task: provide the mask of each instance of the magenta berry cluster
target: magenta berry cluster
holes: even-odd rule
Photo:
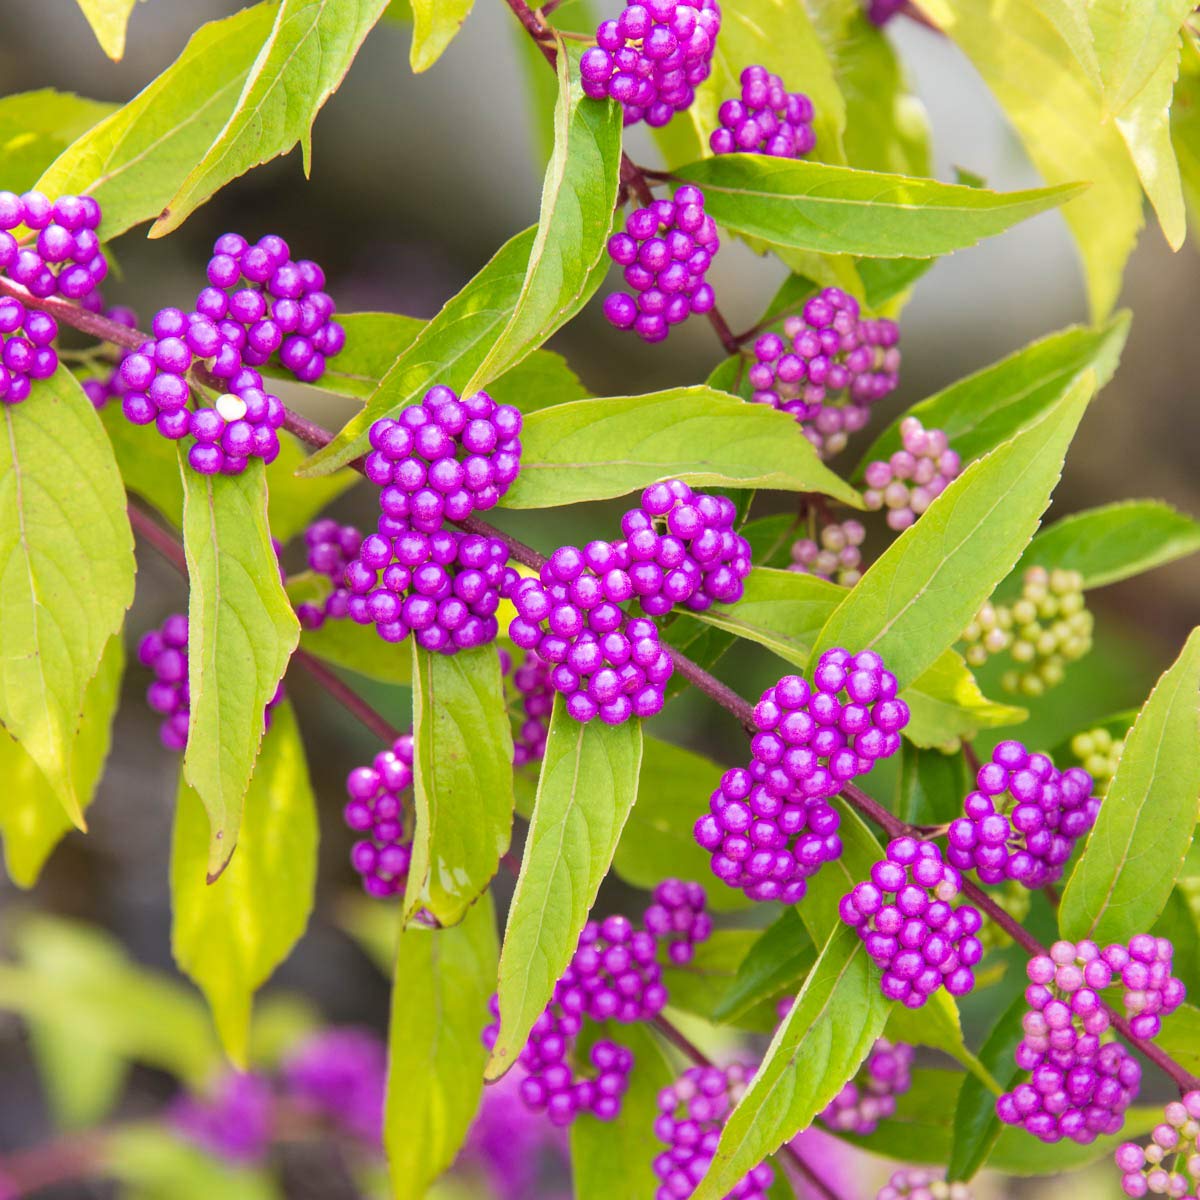
[[[25,288],[36,299],[45,299],[57,295],[74,300],[82,300],[95,290],[107,276],[108,266],[97,231],[101,221],[101,206],[90,196],[65,195],[52,202],[39,192],[31,191],[19,196],[9,191],[0,191],[0,271]],[[20,245],[12,231],[25,227],[38,234],[33,244]]]
[[[512,689],[520,698],[521,709],[520,722],[514,735],[514,766],[518,767],[544,759],[550,718],[553,706],[554,689],[550,679],[550,666],[532,651],[526,653],[520,666],[513,669],[511,660],[505,651],[501,651],[502,671],[506,678],[511,678]]]
[[[752,1066],[735,1063],[723,1068],[712,1066],[693,1066],[658,1096],[658,1114],[654,1126],[655,1137],[668,1148],[654,1158],[653,1169],[661,1182],[655,1193],[655,1200],[686,1200],[702,1180],[715,1154],[722,1130],[729,1115],[744,1093],[754,1072]],[[751,1169],[726,1196],[734,1200],[764,1200],[774,1180],[774,1169],[764,1161]]]
[[[411,733],[397,738],[392,747],[377,754],[371,766],[358,767],[350,772],[345,786],[349,798],[343,813],[348,828],[363,836],[352,848],[351,861],[369,895],[381,899],[403,893],[412,856],[412,831],[403,794],[411,787],[413,778],[413,741]]]
[[[948,1182],[940,1172],[926,1168],[903,1168],[894,1172],[889,1180],[877,1194],[877,1200],[971,1200],[972,1192],[969,1186],[962,1181]]]
[[[571,962],[555,987],[554,1002],[564,1013],[588,1018],[597,1022],[613,1020],[628,1024],[649,1019],[661,1012],[667,1001],[667,990],[662,981],[661,968],[657,960],[657,938],[646,929],[635,929],[626,916],[612,915],[599,922],[586,922]]]
[[[700,883],[669,878],[657,885],[652,894],[652,904],[646,910],[643,920],[646,930],[666,945],[668,957],[672,964],[679,966],[692,962],[697,945],[707,940],[713,929],[712,920],[706,910],[706,896]]]
[[[660,199],[627,214],[625,231],[612,235],[607,246],[611,259],[623,269],[623,278],[630,291],[610,294],[603,303],[605,317],[616,329],[631,329],[647,343],[664,341],[673,325],[683,323],[690,315],[711,312],[716,298],[705,276],[720,246],[716,223],[704,210],[704,193],[692,184],[676,188],[673,200]]]
[[[903,419],[900,426],[902,448],[891,455],[888,460],[874,460],[866,466],[864,476],[867,487],[862,496],[868,510],[886,509],[886,522],[893,530],[902,531],[911,525],[961,472],[960,456],[949,447],[947,435],[939,429],[925,430],[917,417],[909,416]]]
[[[1192,1090],[1165,1106],[1163,1121],[1152,1130],[1150,1145],[1143,1147],[1127,1141],[1115,1151],[1115,1161],[1122,1174],[1121,1185],[1125,1196],[1137,1198],[1153,1195],[1169,1196],[1178,1200],[1196,1200],[1200,1192],[1200,1090]]]
[[[306,529],[304,535],[307,567],[313,572],[330,580],[334,588],[320,605],[305,601],[297,606],[297,616],[303,628],[313,630],[320,628],[327,619],[340,619],[349,615],[350,592],[344,584],[345,570],[349,563],[357,557],[363,541],[363,534],[353,526],[339,524],[328,517],[315,522]]]
[[[618,18],[603,21],[596,30],[597,45],[584,53],[580,61],[581,84],[585,94],[594,99],[612,98],[622,105],[625,126],[644,120],[650,126],[661,127],[693,103],[696,88],[708,77],[722,14],[716,0],[630,0]]]
[[[856,929],[870,957],[882,970],[881,988],[885,997],[915,1009],[922,1006],[943,985],[952,996],[963,996],[975,986],[973,970],[984,953],[977,935],[982,924],[979,912],[969,904],[951,905],[962,889],[959,871],[944,862],[937,845],[907,836],[893,839],[886,848],[886,858],[872,866],[869,880],[858,883],[840,902],[839,913],[845,923]]]
[[[1030,1008],[1023,1018],[1023,1037],[1014,1054],[1016,1065],[1031,1076],[997,1099],[996,1114],[1005,1124],[1018,1125],[1044,1142],[1056,1142],[1064,1138],[1086,1145],[1099,1136],[1117,1133],[1123,1122],[1123,1113],[1136,1096],[1141,1076],[1140,1066],[1120,1043],[1102,1041],[1112,1022],[1100,996],[1114,978],[1114,963],[1129,957],[1121,946],[1102,951],[1094,942],[1083,941],[1077,944],[1061,941],[1052,946],[1049,954],[1033,957],[1026,966],[1029,983],[1025,995]]]
[[[898,1097],[910,1090],[912,1083],[911,1071],[914,1055],[913,1047],[903,1043],[894,1044],[881,1037],[876,1042],[856,1076],[846,1084],[820,1115],[821,1121],[832,1130],[866,1137],[874,1132],[880,1121],[894,1115]]]
[[[58,358],[52,344],[58,333],[57,322],[49,314],[27,307],[14,297],[0,295],[0,400],[7,404],[21,403],[29,396],[33,381],[48,378],[57,370]]]
[[[752,65],[741,71],[741,98],[723,101],[718,111],[719,127],[710,134],[710,146],[714,153],[754,152],[776,157],[802,158],[813,150],[817,141],[812,126],[814,111],[811,100],[804,93],[789,93],[778,76],[770,73],[762,65]]]
[[[1112,945],[1104,949],[1102,957],[1123,985],[1123,1002],[1134,1036],[1151,1040],[1161,1032],[1161,1018],[1174,1012],[1186,999],[1186,989],[1183,981],[1172,975],[1174,948],[1168,939],[1140,933],[1131,938],[1127,946]]]
[[[209,283],[197,296],[196,312],[220,327],[223,345],[213,374],[229,376],[242,366],[262,366],[277,352],[280,363],[300,382],[313,383],[323,375],[327,359],[337,355],[345,344],[345,331],[333,318],[335,303],[325,291],[325,272],[315,263],[307,260],[293,261],[285,239],[268,234],[252,245],[241,235],[230,233],[217,238],[206,272]]]
[[[974,869],[982,882],[995,885],[1010,879],[1034,890],[1059,879],[1076,843],[1095,825],[1101,800],[1093,795],[1093,781],[1086,771],[1076,766],[1060,773],[1046,754],[1031,753],[1020,741],[1010,740],[998,744],[989,760],[977,771],[976,788],[964,799],[964,816],[951,823],[948,832],[947,859],[960,870]]]
[[[341,1130],[368,1146],[378,1147],[382,1142],[387,1060],[386,1050],[378,1038],[367,1032],[349,1028],[325,1030],[311,1037],[283,1062],[282,1080],[286,1095],[295,1107],[322,1117]]]
[[[268,1152],[276,1127],[276,1099],[270,1080],[259,1074],[230,1071],[220,1076],[207,1095],[182,1094],[173,1101],[168,1111],[168,1121],[179,1135],[209,1153],[226,1160],[239,1163],[251,1163],[261,1160]]]

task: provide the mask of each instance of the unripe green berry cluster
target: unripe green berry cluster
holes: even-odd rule
[[[1114,738],[1110,730],[1099,727],[1076,735],[1071,742],[1071,751],[1092,777],[1095,783],[1096,794],[1102,797],[1106,795],[1115,774],[1125,747],[1124,737]]]

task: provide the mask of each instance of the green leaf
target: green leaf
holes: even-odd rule
[[[920,749],[906,742],[901,745],[897,803],[893,806],[897,816],[905,823],[919,825],[936,825],[947,823],[961,815],[963,800],[972,789],[973,783],[964,755],[960,753],[945,754],[935,749]]]
[[[519,875],[509,912],[500,962],[499,997],[502,1024],[487,1070],[487,1078],[498,1078],[514,1064],[524,1046],[530,1028],[552,996],[554,984],[568,965],[601,883],[609,869],[623,829],[636,800],[643,748],[641,722],[633,719],[615,727],[595,721],[581,725],[568,716],[560,694],[555,699],[535,803]]]
[[[343,898],[338,904],[336,917],[338,926],[351,937],[382,974],[389,977],[395,972],[398,939],[402,931],[399,909],[390,905],[380,905],[378,901],[363,894],[356,894]]]
[[[1142,93],[1153,90],[1155,77],[1164,59],[1171,58],[1177,47],[1180,27],[1195,7],[1191,0],[1089,0],[1086,7],[1105,99],[1109,111],[1116,115],[1126,110]]]
[[[443,927],[459,923],[493,877],[510,840],[513,810],[512,741],[497,651],[490,645],[446,655],[426,651],[413,644],[414,781],[413,790],[416,824],[404,909],[406,924],[419,909],[426,909]]]
[[[884,1034],[892,1041],[925,1046],[944,1052],[964,1066],[992,1097],[1000,1093],[1001,1089],[989,1071],[965,1044],[957,1002],[946,990],[940,990],[928,1000],[920,1014],[898,1005],[892,1008]]]
[[[237,853],[216,882],[206,883],[209,836],[208,819],[201,798],[184,782],[179,789],[171,853],[172,951],[178,965],[204,992],[225,1050],[235,1065],[246,1068],[253,995],[285,959],[305,930],[314,901],[318,834],[316,806],[299,730],[289,701],[273,708],[270,723],[246,798]]]
[[[389,368],[363,409],[346,424],[328,445],[309,458],[303,469],[304,475],[327,474],[369,450],[369,428],[375,421],[417,401],[437,382],[461,391],[490,350],[491,343],[506,324],[520,293],[536,232],[532,227],[508,240],[476,276],[451,298]]]
[[[782,995],[794,993],[800,983],[809,973],[817,958],[816,948],[794,908],[786,908],[778,919],[761,934],[740,964],[735,977],[712,1015],[720,1022],[735,1022],[755,1006],[776,1000]]]
[[[936,499],[922,518],[897,538],[835,610],[818,637],[814,655],[834,646],[877,650],[904,689],[934,663],[956,639],[998,582],[1009,572],[1035,530],[1061,472],[1066,450],[1095,386],[1090,372],[1038,421],[969,467]]]
[[[1180,70],[1170,111],[1171,135],[1179,166],[1184,193],[1194,230],[1200,218],[1200,50],[1194,37],[1182,36]]]
[[[46,88],[12,95],[0,99],[0,176],[5,180],[5,188],[19,193],[31,189],[47,166],[69,145],[115,109],[114,105]]]
[[[9,877],[21,888],[32,888],[51,852],[71,826],[54,790],[19,743],[5,735],[0,736],[0,775],[6,782],[0,802],[0,833],[4,841],[5,863]],[[101,777],[110,746],[113,719],[118,704],[124,664],[124,648],[120,635],[113,635],[105,649],[98,671],[88,684],[84,695],[80,727],[69,751],[71,775],[81,811],[88,808]]]
[[[360,625],[350,619],[330,618],[317,630],[301,630],[300,649],[324,661],[371,679],[394,685],[412,686],[412,659],[407,647],[390,645],[381,641],[373,626]]]
[[[648,1027],[642,1025],[601,1027],[602,1032],[633,1052],[635,1065],[617,1118],[605,1123],[586,1113],[575,1119],[570,1128],[570,1147],[574,1200],[643,1200],[654,1195],[658,1181],[652,1167],[653,1159],[663,1148],[654,1135],[654,1122],[658,1115],[657,1098],[660,1091],[674,1082],[675,1074],[657,1039]]]
[[[495,986],[498,955],[495,913],[487,892],[456,927],[431,932],[410,924],[400,936],[396,956],[389,1031],[388,1088],[384,1119],[384,1140],[394,1200],[421,1200],[432,1181],[452,1163],[480,1103],[487,1052],[479,1037],[487,1018],[487,1002]]]
[[[1159,500],[1133,500],[1118,502],[1071,515],[1042,530],[1034,538],[1013,571],[1016,577],[1032,564],[1081,572],[1086,589],[1096,588],[1131,577],[1200,551],[1200,523]]]
[[[3,449],[0,453],[0,720],[38,767],[74,825],[85,828],[72,765],[72,748],[79,728],[87,690],[110,638],[120,629],[133,595],[135,569],[132,540],[120,477],[97,414],[77,382],[65,370],[35,384],[26,403],[3,406]]]
[[[1029,425],[1062,398],[1081,373],[1090,368],[1097,373],[1097,387],[1103,387],[1114,373],[1128,332],[1130,319],[1128,311],[1120,313],[1104,326],[1093,329],[1077,326],[1054,333],[959,381],[912,407],[905,415],[916,416],[927,429],[942,429],[965,463],[982,456]],[[885,429],[864,454],[852,477],[860,478],[868,462],[885,459],[901,448],[900,417]]]
[[[185,495],[183,529],[189,580],[189,666],[190,718],[183,776],[200,796],[212,826],[207,869],[210,882],[223,870],[236,847],[243,803],[263,733],[263,716],[298,642],[299,626],[283,587],[267,521],[266,480],[261,462],[253,459],[240,475],[210,477],[194,472],[179,455]]]
[[[1188,1072],[1194,1076],[1200,1073],[1200,1009],[1190,1004],[1184,1004],[1172,1014],[1164,1018],[1162,1031],[1155,1040],[1158,1046]]]
[[[103,208],[102,234],[107,240],[159,214],[231,116],[258,50],[271,31],[276,6],[263,3],[202,26],[190,40],[178,59],[134,98],[67,147],[41,178],[37,186],[49,195],[89,193],[94,196]]]
[[[575,58],[560,41],[558,59],[559,96],[555,111],[555,147],[544,178],[540,217],[523,284],[510,317],[463,391],[473,393],[538,347],[582,309],[608,273],[609,261],[606,251],[619,184],[621,153],[621,107],[613,101],[598,102],[583,95]]]
[[[796,491],[818,491],[860,508],[860,497],[824,465],[794,419],[765,405],[749,404],[704,386],[671,389],[643,396],[617,397],[578,401],[541,410],[528,417],[522,431],[522,470],[502,502],[506,508],[542,508],[621,496],[660,479],[675,476],[694,484],[739,488],[760,487]]]
[[[666,964],[663,968],[662,980],[669,993],[669,1003],[673,1009],[691,1014],[711,1024],[717,1024],[715,1014],[723,997],[736,978],[738,969],[758,938],[758,930],[718,928],[706,940],[695,947],[692,959],[684,965]],[[773,1007],[765,1004],[739,1022],[740,1026],[758,1032],[772,1033],[776,1022]]]
[[[704,189],[706,211],[720,224],[736,232],[762,239],[777,247],[877,257],[925,258],[971,246],[1024,220],[1079,196],[1085,185],[1069,183],[1047,188],[1003,193],[930,180],[761,155],[728,154],[698,161],[676,171],[677,176]]]
[[[727,1120],[710,1168],[694,1193],[694,1200],[716,1200],[731,1190],[745,1173],[810,1124],[855,1072],[882,1031],[889,1008],[865,950],[855,931],[840,924],[830,937],[784,1022],[776,1033],[744,1095]]]
[[[430,68],[440,57],[458,33],[474,5],[474,0],[411,0],[414,29],[410,53],[410,64],[414,73],[420,73]]]
[[[136,0],[76,0],[104,52],[112,61],[120,61],[124,55],[127,24]]]
[[[279,456],[267,467],[268,495],[268,523],[273,536],[284,544],[304,531],[329,504],[359,482],[360,475],[348,469],[313,480],[300,480],[295,472],[307,457],[307,447],[291,434],[281,431]]]
[[[1200,758],[1195,754],[1200,721],[1200,631],[1193,631],[1176,662],[1163,674],[1143,706],[1125,742],[1125,748],[1096,823],[1062,895],[1058,921],[1064,936],[1076,940],[1086,937],[1106,942],[1125,941],[1135,933],[1146,933],[1164,907],[1190,847],[1197,820],[1197,798],[1200,794]]]
[[[1168,937],[1174,948],[1172,974],[1182,980],[1190,995],[1195,996],[1200,992],[1200,911],[1194,910],[1190,898],[1195,889],[1195,879],[1188,880],[1185,874],[1173,890],[1162,913],[1150,932],[1156,937]]]
[[[177,451],[170,441],[158,434],[157,429],[135,426],[125,418],[120,405],[110,403],[99,414],[108,435],[125,488],[139,496],[155,508],[176,528],[183,528],[183,488]]]
[[[1084,266],[1090,307],[1095,319],[1106,317],[1117,299],[1124,267],[1142,225],[1141,187],[1122,138],[1086,72],[1042,10],[1042,0],[916,0],[920,9],[957,44],[977,69],[1014,126],[1040,175],[1052,186],[1079,179],[1090,181],[1090,188],[1067,203],[1062,212],[1074,235]]]
[[[947,649],[901,694],[910,707],[910,721],[903,731],[906,740],[920,747],[937,748],[953,745],[957,739],[972,738],[980,731],[1022,723],[1029,713],[1023,708],[991,700],[984,696],[975,678],[957,651]]]
[[[311,129],[317,113],[344,77],[364,39],[387,7],[387,0],[282,0],[275,10],[274,26],[250,68],[235,106],[217,135],[150,229],[150,237],[160,237],[172,231],[220,188],[252,168],[288,152],[300,142],[306,176],[311,170]]]
[[[728,887],[712,874],[709,855],[696,842],[692,831],[696,821],[707,809],[709,798],[717,788],[725,768],[703,756],[648,736],[644,741],[641,772],[646,785],[635,808],[630,814],[612,860],[613,870],[628,883],[650,891],[666,876],[697,881],[704,887],[710,907],[720,912],[746,908],[750,903],[740,891]]]

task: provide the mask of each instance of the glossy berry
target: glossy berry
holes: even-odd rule
[[[666,946],[670,963],[679,966],[691,962],[697,945],[707,940],[713,929],[712,919],[706,911],[706,898],[703,888],[695,882],[669,878],[657,885],[652,894],[653,902],[644,914],[643,921],[646,930]]]
[[[1128,1141],[1117,1148],[1114,1158],[1122,1176],[1121,1185],[1125,1196],[1137,1198],[1153,1195],[1171,1196],[1175,1200],[1196,1200],[1200,1193],[1200,1091],[1193,1090],[1167,1104],[1164,1111],[1164,1120],[1152,1130],[1150,1143],[1144,1147]]]
[[[885,997],[919,1009],[936,990],[943,986],[954,996],[966,995],[974,985],[973,971],[983,954],[977,935],[982,921],[977,910],[968,904],[950,905],[961,891],[961,878],[955,868],[944,863],[936,844],[902,836],[888,843],[885,859],[872,866],[870,878],[856,885],[840,902],[839,912],[843,921],[856,929],[872,960],[883,970],[881,988]]]
[[[49,378],[57,370],[58,358],[52,343],[58,334],[57,322],[49,314],[26,306],[12,296],[0,296],[0,401],[10,405],[20,403],[28,397],[34,381]]]
[[[370,1147],[381,1148],[387,1060],[386,1047],[371,1033],[353,1029],[330,1029],[311,1036],[286,1058],[282,1067],[282,1077],[288,1098],[296,1107],[322,1116],[337,1128]]]
[[[231,1071],[221,1076],[207,1095],[181,1095],[168,1108],[168,1121],[178,1134],[212,1155],[237,1163],[252,1163],[263,1159],[268,1152],[274,1131],[276,1118],[276,1101],[269,1081],[260,1075]]]
[[[924,1168],[904,1168],[893,1173],[889,1181],[878,1193],[877,1200],[971,1200],[973,1193],[967,1184],[960,1181],[947,1182],[939,1172]]]
[[[817,142],[811,125],[814,115],[812,101],[804,93],[787,93],[779,76],[768,73],[764,66],[748,66],[740,73],[741,94],[739,99],[726,100],[718,111],[719,127],[710,134],[710,146],[714,153],[751,152],[786,158],[800,158],[811,152]]]
[[[667,999],[667,991],[661,980],[661,969],[656,959],[657,941],[651,932],[635,929],[624,916],[610,916],[601,922],[589,921],[581,932],[577,948],[568,967],[555,987],[555,1002],[564,1013],[586,1017],[597,1022],[612,1020],[627,1024],[649,1019],[662,1011]]]
[[[908,416],[901,423],[902,448],[891,455],[889,459],[872,461],[865,469],[866,489],[862,495],[869,510],[886,509],[886,520],[889,527],[898,532],[908,528],[959,474],[961,467],[959,455],[949,447],[946,434],[940,430],[925,430],[917,418]]]
[[[608,242],[609,257],[623,269],[624,280],[630,291],[610,294],[604,302],[605,317],[617,329],[631,329],[646,342],[659,342],[666,338],[671,327],[686,320],[689,315],[711,312],[715,302],[714,294],[705,277],[720,244],[715,221],[704,212],[704,194],[692,184],[678,187],[672,200],[660,199],[627,215],[625,231],[613,235]]]
[[[853,518],[842,522],[832,522],[823,526],[819,534],[819,541],[808,538],[798,539],[791,548],[791,562],[787,568],[793,572],[811,574],[846,587],[853,586],[861,577],[862,556],[860,547],[865,539],[866,532],[862,524]]]
[[[349,799],[343,813],[346,825],[362,837],[351,850],[351,861],[369,895],[385,898],[401,894],[405,887],[412,854],[412,825],[411,802],[406,802],[404,794],[411,788],[413,777],[413,741],[410,733],[399,737],[391,748],[376,755],[371,766],[355,768],[347,777],[346,788]]]
[[[1181,1005],[1186,997],[1186,988],[1182,981],[1172,975],[1174,948],[1169,939],[1145,934],[1134,935],[1127,945],[1111,945],[1105,948],[1101,957],[1124,986],[1122,1001],[1134,1035],[1144,1039],[1153,1039],[1161,1030],[1161,1017],[1169,1015]]]
[[[20,197],[11,192],[0,192],[0,272],[24,287],[36,298],[43,299],[58,295],[77,302],[90,295],[107,277],[108,263],[101,249],[97,231],[101,220],[101,207],[92,197],[62,196],[52,203],[41,193],[29,191]],[[36,237],[19,246],[12,231],[24,225],[36,233]]]

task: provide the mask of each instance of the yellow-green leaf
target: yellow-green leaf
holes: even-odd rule
[[[112,61],[120,61],[124,54],[128,21],[137,0],[76,0],[104,52]]]
[[[414,30],[410,53],[410,65],[416,74],[428,69],[437,61],[461,28],[474,5],[474,0],[411,0]]]

